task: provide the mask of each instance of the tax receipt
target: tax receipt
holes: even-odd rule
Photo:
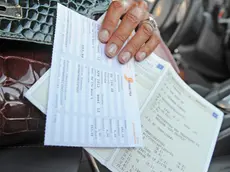
[[[67,8],[62,5],[58,4],[56,27],[52,59],[47,116],[45,136],[45,145],[68,146],[106,147],[138,147],[142,146],[142,136],[138,103],[136,95],[135,83],[134,60],[125,65],[121,65],[116,58],[110,59],[105,55],[104,51],[105,45],[99,42],[97,35],[100,27],[99,23],[93,20],[87,18]]]
[[[223,118],[223,113],[218,109],[209,103],[188,87],[179,77],[169,64],[153,54],[144,61],[135,63],[136,86],[139,106],[141,114],[141,123],[143,134],[143,139],[144,147],[140,148],[113,148],[84,148],[110,170],[116,172],[125,172],[129,171],[136,172],[195,172],[207,172],[221,125]],[[50,71],[48,71],[38,82],[34,84],[30,90],[26,93],[26,97],[45,114],[48,100],[47,95]]]
[[[173,69],[170,64],[161,59],[152,53],[147,59],[142,62],[134,62],[136,81],[136,86],[138,101],[138,106],[140,110],[141,126],[143,134],[143,143],[144,147],[136,148],[84,148],[93,156],[110,170],[116,172],[207,172],[221,125],[223,118],[223,113],[215,107],[202,98],[184,83]],[[36,82],[26,94],[26,97],[45,114],[47,110],[48,95],[47,97],[50,74],[49,70],[41,79]]]

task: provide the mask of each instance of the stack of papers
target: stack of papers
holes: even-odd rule
[[[99,24],[76,13],[58,4],[57,22],[51,71],[49,71],[26,93],[26,97],[43,112],[47,115],[45,145],[72,146],[84,146],[86,150],[112,171],[117,172],[129,171],[138,172],[144,171],[155,172],[207,172],[223,118],[223,113],[201,97],[186,85],[168,63],[153,54],[144,61],[139,63],[132,61],[122,67],[115,59],[111,60],[104,56],[104,47],[97,39]],[[108,147],[106,148],[94,148],[96,147]]]

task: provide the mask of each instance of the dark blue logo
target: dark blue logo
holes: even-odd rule
[[[164,68],[165,67],[161,64],[158,64],[157,67],[158,69],[163,70]]]
[[[212,115],[212,116],[217,119],[218,117],[218,113],[217,115],[214,111]]]

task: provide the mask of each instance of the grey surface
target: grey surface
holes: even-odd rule
[[[226,114],[224,117],[223,122],[221,127],[221,131],[225,130],[229,128],[230,128],[230,114]]]
[[[230,140],[230,128],[228,128],[223,130],[222,130],[219,135],[218,138],[214,153],[214,157],[219,157],[226,156],[230,155],[230,144],[229,146]]]
[[[221,157],[213,160],[213,161],[210,167],[208,172],[230,172],[230,156],[225,156],[227,157]]]
[[[20,148],[5,148],[0,149],[0,171],[3,172],[76,172],[78,171],[82,153],[81,148],[62,148],[48,147],[44,148],[40,147],[41,148],[30,148],[22,147]]]

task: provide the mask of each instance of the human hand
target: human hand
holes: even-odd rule
[[[125,63],[129,61],[133,56],[138,61],[142,61],[152,53],[160,42],[160,39],[155,21],[150,21],[147,19],[153,19],[148,12],[148,8],[147,3],[143,1],[135,2],[132,0],[126,1],[113,1],[110,5],[99,32],[99,39],[102,43],[106,43],[105,54],[111,58],[118,55],[118,59],[121,63]],[[131,34],[138,26],[138,29],[132,38],[128,42],[124,48],[123,45],[127,40]],[[119,19],[123,16],[120,25],[119,23]]]

